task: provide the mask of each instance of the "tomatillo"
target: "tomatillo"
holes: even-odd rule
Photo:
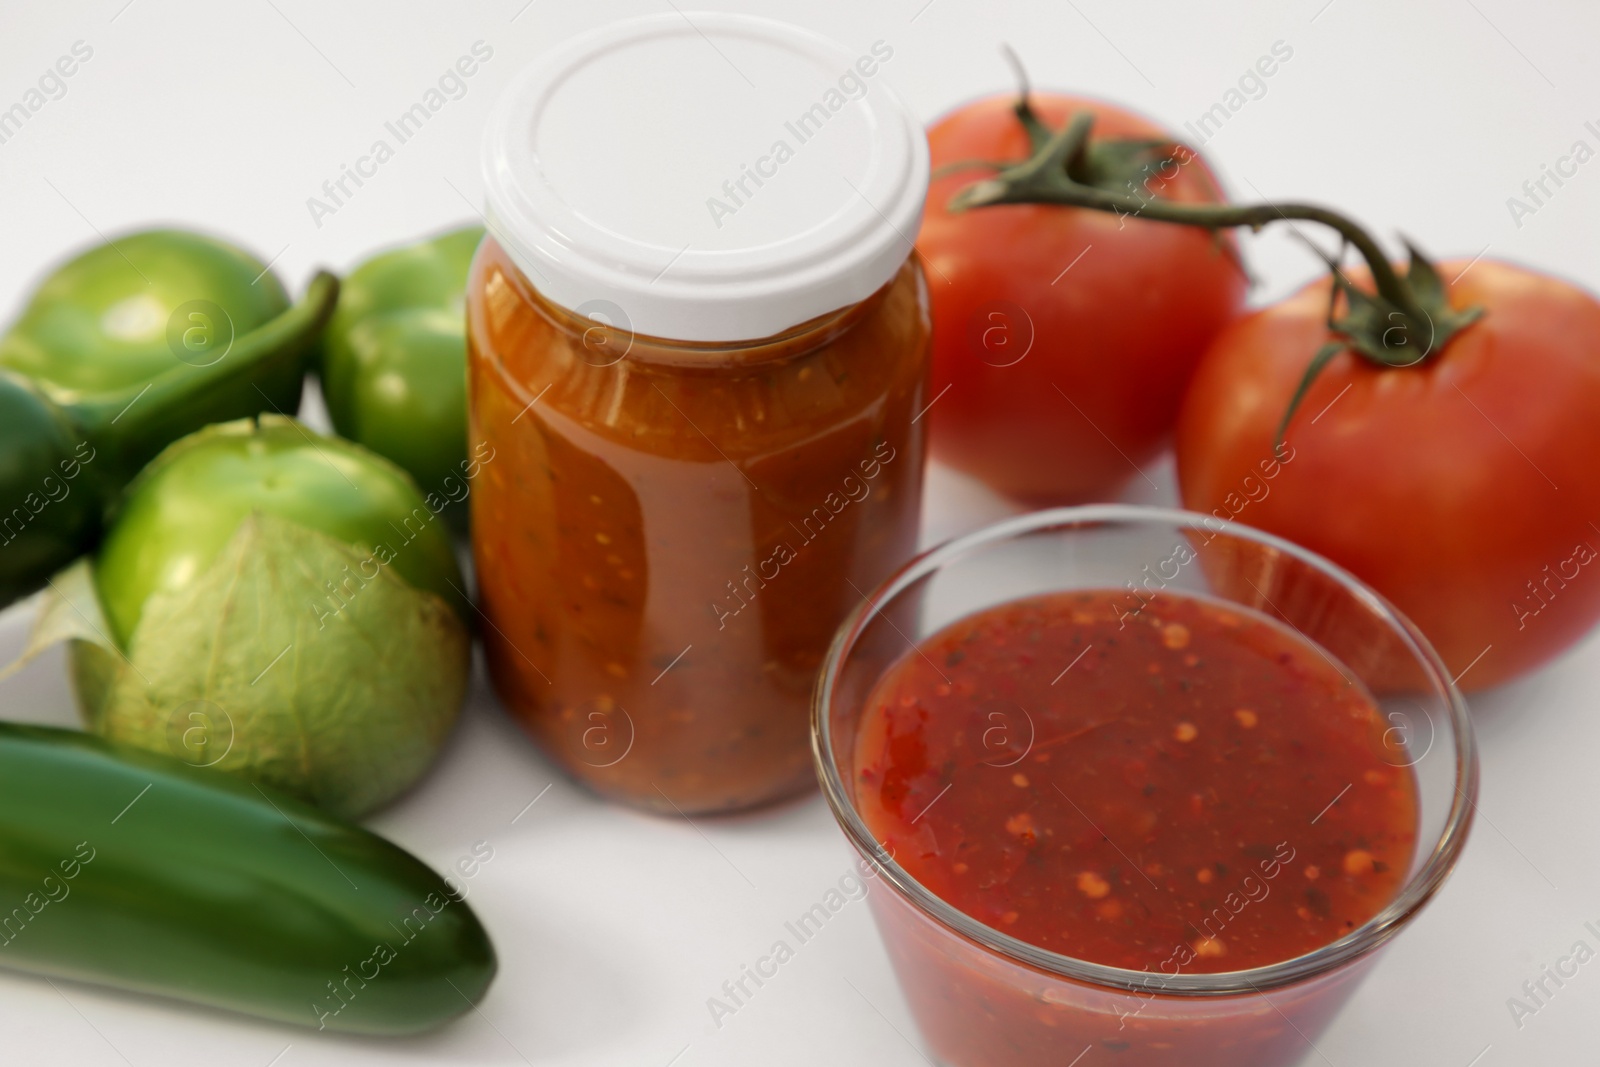
[[[96,586],[114,637],[126,646],[153,594],[179,592],[209,567],[251,513],[267,513],[391,559],[379,564],[417,588],[434,594],[457,611],[464,623],[469,610],[453,544],[408,477],[395,466],[352,442],[315,433],[293,419],[266,416],[210,427],[171,446],[132,484],[95,560]]]
[[[0,344],[0,549],[0,606],[36,590],[61,568],[94,545],[104,508],[122,486],[168,443],[202,426],[267,410],[297,409],[306,355],[337,303],[338,279],[319,273],[301,302],[291,307],[282,286],[261,262],[231,245],[194,233],[160,230],[137,233],[81,254],[46,279]]]
[[[480,227],[469,227],[378,255],[359,266],[346,278],[339,303],[323,340],[320,372],[327,409],[337,432],[398,463],[416,479],[424,493],[453,501],[445,513],[458,528],[466,523],[467,432],[465,291],[471,259],[485,231]]]
[[[167,448],[132,484],[93,562],[93,586],[106,626],[88,627],[71,646],[75,688],[92,731],[274,785],[343,817],[359,817],[392,799],[422,775],[435,757],[463,705],[470,662],[469,605],[449,530],[402,470],[352,442],[316,434],[291,418],[265,416],[207,427]],[[190,752],[186,724],[192,711],[227,723],[228,745]]]

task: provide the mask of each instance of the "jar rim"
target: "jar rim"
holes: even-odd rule
[[[683,368],[762,365],[772,362],[799,358],[838,339],[871,315],[887,298],[907,264],[920,273],[920,265],[914,253],[908,255],[897,270],[882,286],[861,300],[788,327],[772,335],[757,338],[716,341],[692,341],[648,335],[605,320],[600,314],[587,318],[547,297],[528,277],[492,233],[485,235],[484,246],[495,250],[519,296],[553,328],[572,336],[599,330],[596,347],[621,347],[631,356],[642,350],[643,362]]]

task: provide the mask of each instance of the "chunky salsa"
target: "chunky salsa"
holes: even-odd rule
[[[856,602],[914,551],[920,506],[929,324],[925,283],[914,259],[869,299],[772,338],[747,343],[701,344],[635,336],[619,326],[620,308],[591,319],[546,301],[491,238],[480,249],[469,288],[471,434],[495,450],[473,487],[472,526],[488,665],[502,700],[568,771],[605,795],[670,814],[729,811],[815,788],[808,741],[809,699],[816,672],[836,627]]]
[[[1418,802],[1415,778],[1367,692],[1315,646],[1277,622],[1232,604],[1164,592],[1132,609],[1121,591],[1088,591],[1021,599],[962,619],[906,654],[877,685],[861,722],[854,773],[856,804],[875,837],[918,882],[964,913],[1025,942],[1085,961],[1161,974],[1236,971],[1287,960],[1332,942],[1366,922],[1392,899],[1410,871],[1416,841]]]

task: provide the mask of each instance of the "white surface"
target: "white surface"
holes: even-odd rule
[[[471,900],[494,934],[504,968],[480,1010],[428,1039],[399,1043],[335,1038],[68,984],[0,974],[0,1064],[229,1065],[489,1064],[588,1067],[797,1067],[826,1064],[920,1067],[913,1030],[865,908],[853,904],[718,1031],[704,1003],[846,871],[851,855],[817,799],[753,818],[691,827],[602,806],[560,780],[480,689],[435,774],[372,825],[442,869],[485,839],[496,855],[471,885]],[[297,288],[319,263],[345,269],[375,249],[467,218],[481,201],[477,145],[486,107],[519,63],[568,35],[611,18],[670,10],[663,0],[420,5],[249,0],[227,5],[141,0],[53,6],[6,0],[0,12],[0,108],[22,98],[35,76],[82,39],[94,54],[0,151],[0,316],[13,315],[42,266],[105,234],[165,219],[201,224],[257,248]],[[1518,258],[1600,289],[1600,164],[1583,168],[1518,227],[1505,202],[1580,139],[1597,144],[1585,121],[1600,120],[1600,12],[1589,5],[1485,0],[1245,0],[1205,6],[1179,3],[773,0],[742,8],[814,27],[857,53],[882,37],[897,50],[887,74],[923,118],[1007,83],[996,43],[1012,41],[1041,83],[1119,97],[1175,126],[1198,118],[1278,39],[1295,54],[1205,147],[1236,194],[1334,200],[1387,235],[1401,228],[1437,254]],[[1338,1067],[1569,1065],[1595,1063],[1600,964],[1589,964],[1518,1030],[1505,1002],[1600,920],[1599,639],[1592,638],[1536,677],[1472,699],[1484,758],[1481,815],[1455,878],[1391,950],[1305,1063]],[[364,186],[316,225],[306,204],[480,38],[496,53]],[[49,655],[0,689],[6,718],[71,723],[59,658]],[[1010,512],[981,489],[937,471],[931,482],[928,538],[942,538]],[[1247,247],[1267,300],[1311,277],[1315,265],[1291,239],[1272,233]],[[1161,493],[1135,479],[1136,497],[1171,499],[1165,466],[1148,472]],[[22,612],[0,620],[7,648],[20,639]]]
[[[866,298],[891,278],[911,251],[928,183],[928,152],[922,124],[886,85],[896,50],[882,38],[858,55],[813,31],[772,20],[720,12],[668,13],[613,24],[581,35],[526,64],[489,117],[483,163],[491,228],[544,296],[572,310],[609,312],[602,321],[646,335],[696,341],[760,339]]]

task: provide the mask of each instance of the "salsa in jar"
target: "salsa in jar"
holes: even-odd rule
[[[882,40],[858,54],[801,28],[749,16],[705,12],[690,22],[673,13],[611,23],[551,50],[511,82],[487,125],[484,154],[489,230],[471,271],[468,294],[470,437],[482,457],[470,501],[486,658],[500,698],[558,764],[599,793],[633,805],[679,815],[748,809],[814,788],[808,741],[810,691],[834,631],[862,596],[914,553],[920,508],[930,325],[926,286],[911,247],[928,182],[923,127],[883,82],[895,48]]]
[[[720,346],[709,362],[699,347],[615,334],[541,299],[491,238],[474,264],[469,338],[473,438],[494,448],[472,492],[472,521],[488,663],[501,698],[557,761],[595,790],[636,805],[687,814],[745,808],[814,788],[808,740],[809,693],[833,632],[859,599],[916,550],[924,438],[914,418],[926,400],[928,304],[920,268],[909,259],[886,287],[860,304],[762,343]]]
[[[1248,970],[1305,955],[1351,933],[1391,902],[1411,872],[1419,828],[1417,778],[1365,687],[1318,648],[1281,623],[1232,603],[1167,591],[1139,600],[1120,590],[1089,590],[1021,598],[958,620],[901,657],[875,685],[862,712],[852,771],[857,811],[886,854],[930,892],[991,928],[1057,954],[1150,975],[1152,993],[1170,976]],[[1097,1007],[1105,1032],[1046,1034],[1058,1018],[1032,998],[1005,999],[1020,982],[997,957],[973,957],[896,898],[878,902],[903,981],[934,1046],[949,1063],[1036,1067],[1068,1061],[1089,1042],[1142,1063],[1237,1063],[1245,1042],[1277,1041],[1284,1051],[1247,1062],[1286,1062],[1304,1050],[1287,1018],[1313,1032],[1338,1000],[1307,995],[1242,1005],[1237,1026],[1198,1030],[1127,995],[1125,1007]],[[945,1020],[968,1019],[976,1003],[993,1024],[985,1033]],[[1203,1031],[1216,1047],[1214,1061],[1196,1050]],[[1017,1044],[1004,1058],[992,1045],[998,1033]]]

